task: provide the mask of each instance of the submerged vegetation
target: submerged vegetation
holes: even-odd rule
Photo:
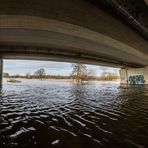
[[[88,81],[89,80],[88,75],[88,70],[86,66],[82,64],[72,64],[72,66],[73,70],[71,75],[73,80],[73,82],[80,83],[82,84],[84,81]]]
[[[7,82],[14,83],[21,83],[21,81],[20,80],[10,79],[8,80],[7,81]]]

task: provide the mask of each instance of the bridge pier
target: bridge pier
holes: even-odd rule
[[[0,58],[0,91],[2,89],[3,81],[3,60],[1,56]]]
[[[120,80],[121,84],[148,84],[148,66],[147,66],[143,68],[124,68],[120,69]]]

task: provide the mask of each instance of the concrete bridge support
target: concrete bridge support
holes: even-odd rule
[[[122,68],[120,71],[120,80],[121,84],[148,84],[148,66],[147,66],[143,68]]]
[[[2,83],[3,79],[3,60],[1,56],[0,59],[0,90],[2,89],[2,85],[3,81]]]

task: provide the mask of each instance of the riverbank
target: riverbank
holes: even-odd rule
[[[44,79],[34,79],[20,78],[4,78],[3,81],[8,83],[12,83],[7,81],[11,80],[9,79],[14,79],[14,80],[23,82],[26,81],[42,81],[57,82],[71,82],[69,83],[73,82],[73,79],[50,79],[52,78]],[[120,80],[118,79],[114,80],[109,80],[111,81],[107,80],[103,81],[105,80],[91,80],[88,82],[93,82],[108,83],[120,83]]]

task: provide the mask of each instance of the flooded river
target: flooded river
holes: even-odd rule
[[[19,148],[148,148],[148,86],[122,86],[118,83],[109,83],[95,82],[90,84],[79,86],[81,85],[73,85],[68,82],[61,82],[29,80],[23,80],[22,83],[9,83],[5,82],[0,98],[0,148],[10,148],[14,147]]]

